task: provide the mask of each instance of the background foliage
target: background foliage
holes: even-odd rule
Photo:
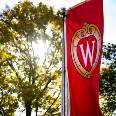
[[[108,60],[110,60],[110,64],[108,68],[106,68],[102,69],[101,74],[100,89],[100,94],[103,100],[102,105],[102,109],[104,113],[105,116],[112,116],[112,114],[114,111],[115,109],[116,111],[116,44],[106,44],[104,47],[104,51],[103,53],[104,57]]]

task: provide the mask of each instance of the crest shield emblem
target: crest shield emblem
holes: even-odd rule
[[[83,27],[75,32],[75,33],[72,39],[71,46],[71,53],[73,61],[74,64],[78,72],[83,76],[87,78],[90,78],[92,75],[92,73],[96,67],[99,59],[102,47],[101,46],[101,35],[99,30],[97,26],[93,24],[89,24],[85,23]]]

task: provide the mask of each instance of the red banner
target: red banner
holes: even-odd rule
[[[101,58],[102,49],[103,37],[103,0],[89,0],[87,1],[82,3],[67,10],[66,21],[66,60],[68,77],[69,85],[70,105],[70,116],[102,116],[102,114],[99,105],[99,77]]]

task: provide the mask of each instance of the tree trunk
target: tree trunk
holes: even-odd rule
[[[26,112],[26,116],[31,116],[31,109],[32,111],[31,106],[31,101],[27,101],[25,102]]]
[[[36,116],[37,116],[38,108],[36,108]]]
[[[38,108],[38,104],[36,104],[36,116],[37,116]]]

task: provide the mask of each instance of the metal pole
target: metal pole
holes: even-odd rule
[[[65,83],[66,85],[65,81],[66,83],[65,76],[66,78],[65,71],[66,71],[65,68],[65,29],[64,31],[65,27],[65,16],[66,16],[65,12],[65,8],[63,8],[63,15],[62,13],[63,17],[63,34],[62,47],[62,107],[61,116],[65,116],[66,109],[65,106],[65,102],[66,104],[65,99],[65,85],[66,87]]]

